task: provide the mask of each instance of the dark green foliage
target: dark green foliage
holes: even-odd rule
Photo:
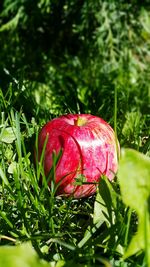
[[[119,112],[122,116],[121,121],[125,119],[125,112],[134,109],[140,109],[145,114],[148,110],[147,102],[149,91],[149,74],[150,70],[149,65],[149,21],[148,19],[150,7],[146,1],[139,5],[138,0],[127,4],[126,1],[89,1],[67,1],[18,1],[20,0],[12,1],[5,0],[1,7],[0,50],[1,64],[0,68],[1,78],[1,87],[6,89],[12,76],[18,80],[22,79],[26,81],[26,85],[32,92],[34,97],[35,88],[38,88],[45,84],[47,88],[43,91],[48,95],[47,105],[52,108],[57,107],[62,112],[89,112],[100,115],[108,120],[113,121],[114,93],[114,87],[118,87],[118,108]],[[8,70],[11,76],[6,75],[4,68]],[[52,111],[55,116],[56,111]],[[22,104],[21,100],[18,101]]]

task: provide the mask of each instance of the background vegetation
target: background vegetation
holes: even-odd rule
[[[1,122],[0,131],[0,175],[2,179],[0,190],[0,223],[1,245],[15,244],[19,242],[31,241],[39,256],[58,266],[69,266],[75,262],[77,266],[112,266],[146,266],[147,262],[145,254],[143,250],[126,260],[122,258],[123,252],[137,228],[137,220],[135,212],[131,212],[123,203],[118,190],[118,182],[114,184],[118,206],[113,206],[116,219],[114,225],[108,223],[98,226],[98,234],[94,227],[92,217],[97,218],[95,196],[89,199],[77,201],[55,198],[46,186],[41,192],[38,182],[41,170],[35,168],[33,161],[33,148],[39,128],[47,121],[52,118],[65,113],[91,113],[102,117],[112,125],[117,132],[121,147],[129,147],[141,152],[148,157],[150,153],[150,142],[149,138],[150,128],[150,8],[149,1],[99,0],[34,0],[1,0],[0,5],[0,118]],[[89,226],[92,230],[89,239],[86,235]],[[32,266],[37,263],[34,254]],[[107,183],[108,190],[113,191]],[[28,246],[28,250],[32,253],[32,249]],[[117,229],[113,239],[114,229]],[[48,264],[39,261],[39,264]]]

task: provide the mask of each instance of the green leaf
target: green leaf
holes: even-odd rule
[[[125,253],[124,258],[126,258],[140,251],[141,250],[145,250],[148,266],[150,266],[150,221],[149,216],[150,216],[149,212],[150,202],[150,158],[141,153],[136,151],[132,149],[122,149],[121,154],[121,158],[119,167],[118,176],[120,187],[122,198],[124,203],[128,206],[135,210],[138,216],[138,228],[137,232],[131,241]]]
[[[13,174],[16,170],[17,172],[17,164],[18,166],[17,162],[13,161],[14,162],[11,162],[8,168],[8,173],[11,174]]]
[[[4,183],[5,184],[8,186],[9,186],[9,182],[1,166],[0,167],[0,176]]]
[[[89,240],[92,236],[92,235],[96,233],[97,230],[101,227],[102,223],[101,221],[97,222],[92,228],[90,227],[88,227],[85,233],[85,235],[80,241],[77,246],[78,248],[82,248]]]
[[[25,244],[14,246],[1,246],[0,249],[0,266],[11,267],[34,267],[49,267],[54,266],[39,258],[38,255],[30,243],[23,243]]]
[[[109,225],[113,223],[114,210],[116,206],[117,196],[117,194],[113,187],[112,182],[109,181],[107,177],[103,176],[105,177],[101,177],[98,190],[96,197],[95,204],[94,202],[94,207],[93,222],[96,223],[100,221],[101,221],[101,223],[105,221],[105,222],[109,223]]]
[[[1,133],[0,137],[0,141],[8,144],[12,143],[16,138],[14,131],[15,130],[11,127],[6,127],[8,128],[4,128]]]
[[[12,30],[15,30],[18,25],[20,17],[21,18],[23,14],[23,9],[24,8],[20,7],[16,15],[10,20],[6,23],[0,27],[0,32]]]

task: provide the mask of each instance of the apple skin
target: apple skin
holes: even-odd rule
[[[106,175],[110,181],[113,179],[118,168],[118,160],[117,153],[119,149],[119,143],[116,144],[115,134],[110,125],[101,118],[90,114],[70,114],[66,115],[63,115],[50,121],[44,125],[39,134],[38,143],[38,153],[39,161],[45,141],[47,139],[43,162],[45,175],[47,176],[53,164],[53,152],[55,151],[56,155],[59,154],[60,150],[63,151],[56,166],[55,177],[56,184],[60,183],[57,190],[57,195],[73,196],[75,198],[88,197],[95,193],[96,189],[96,183],[98,183],[102,175]],[[82,174],[86,180],[86,184],[79,185],[75,185],[76,178],[81,177]]]

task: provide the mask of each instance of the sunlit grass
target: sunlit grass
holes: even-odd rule
[[[9,130],[7,134],[7,138],[3,136],[3,140],[0,145],[2,150],[0,170],[1,182],[0,192],[1,196],[0,208],[0,223],[1,245],[5,244],[20,244],[26,241],[31,241],[33,246],[39,255],[41,257],[49,261],[57,260],[71,261],[81,263],[83,262],[89,264],[88,266],[96,266],[100,263],[107,267],[113,263],[117,266],[130,266],[137,261],[137,266],[144,266],[144,254],[136,255],[123,264],[122,257],[129,243],[137,228],[137,217],[123,204],[119,190],[118,182],[109,183],[101,182],[99,188],[100,199],[94,196],[89,198],[77,200],[70,198],[59,197],[55,196],[55,188],[49,188],[43,169],[42,162],[43,155],[41,158],[41,162],[37,163],[34,155],[37,145],[38,128],[36,124],[32,122],[28,123],[25,115],[17,112],[11,111],[3,126],[7,129],[13,128],[14,135],[12,139],[12,132]],[[102,209],[101,200],[106,207]],[[100,210],[103,213],[99,214]]]

